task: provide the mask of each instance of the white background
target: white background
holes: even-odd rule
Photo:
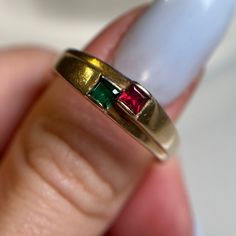
[[[184,171],[194,208],[203,224],[207,235],[212,236],[227,236],[236,235],[236,225],[235,220],[236,216],[236,157],[235,153],[236,143],[236,49],[236,19],[225,39],[209,64],[207,73],[201,87],[185,112],[178,125],[182,138],[182,147],[181,151]],[[131,0],[127,1],[115,0],[21,0],[0,0],[0,47],[4,47],[19,44],[43,44],[58,49],[63,49],[69,47],[81,48],[90,39],[105,25],[121,13],[126,11],[144,0]]]

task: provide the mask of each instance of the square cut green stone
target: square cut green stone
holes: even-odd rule
[[[90,92],[89,94],[95,102],[102,106],[103,108],[107,110],[108,109],[116,102],[118,96],[120,95],[121,91],[120,89],[119,89],[103,77],[101,77],[98,82]]]

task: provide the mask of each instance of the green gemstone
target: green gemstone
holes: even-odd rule
[[[103,107],[103,108],[108,109],[114,104],[121,91],[111,83],[107,80],[102,77],[101,77],[97,84],[95,86],[90,92],[89,94],[93,99],[94,101]]]

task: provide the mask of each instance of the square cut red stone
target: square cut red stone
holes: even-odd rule
[[[136,85],[135,84],[131,84],[128,88],[128,89],[122,92],[118,99],[118,100],[124,104],[135,114],[139,113],[145,105],[148,100],[149,100],[149,96],[140,88]]]

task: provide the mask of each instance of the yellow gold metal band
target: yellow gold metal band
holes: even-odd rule
[[[72,50],[67,50],[60,58],[55,67],[56,72],[62,77],[68,81],[87,98],[94,103],[113,120],[127,131],[131,135],[153,153],[157,159],[162,161],[167,159],[175,151],[178,144],[178,134],[173,124],[168,116],[152,95],[139,84],[129,79],[113,68],[99,59],[80,51]]]

